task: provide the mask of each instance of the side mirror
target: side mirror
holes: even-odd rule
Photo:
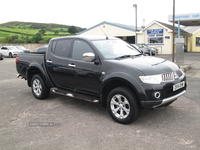
[[[92,62],[95,58],[95,54],[90,52],[88,53],[84,53],[83,56],[83,60],[88,62]]]

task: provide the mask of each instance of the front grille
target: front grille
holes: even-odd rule
[[[162,81],[165,82],[170,81],[174,81],[174,80],[179,78],[183,76],[183,73],[180,69],[173,72],[165,73],[162,74]]]
[[[174,81],[174,72],[169,72],[171,73],[166,73],[162,74],[162,81],[165,82],[170,81]]]

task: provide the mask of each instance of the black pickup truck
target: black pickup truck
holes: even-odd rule
[[[186,92],[186,79],[185,75],[178,66],[174,63],[164,59],[144,55],[139,52],[132,46],[120,39],[112,37],[84,36],[69,36],[67,37],[63,37],[53,38],[49,43],[46,53],[33,52],[24,54],[19,54],[16,58],[16,67],[18,74],[18,76],[26,80],[29,87],[31,87],[33,95],[38,99],[44,99],[48,97],[51,89],[55,93],[84,100],[95,103],[99,103],[107,108],[110,115],[116,122],[124,124],[130,123],[136,120],[139,116],[142,108],[151,109],[163,106],[167,106],[177,99],[179,97]]]

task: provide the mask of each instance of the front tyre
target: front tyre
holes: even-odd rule
[[[38,75],[34,75],[32,78],[31,83],[31,87],[33,95],[38,99],[44,99],[48,97],[50,92],[50,88],[47,87],[42,78]]]
[[[107,108],[110,115],[115,121],[122,124],[126,124],[130,123],[134,121],[138,118],[140,114],[141,108],[137,99],[133,92],[128,88],[124,87],[118,87],[114,89],[109,93],[107,101]]]

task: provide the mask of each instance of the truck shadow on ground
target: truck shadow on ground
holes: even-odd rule
[[[107,108],[102,107],[101,104],[97,104],[77,99],[75,99],[51,93],[48,99],[48,101],[57,101],[63,105],[63,107],[69,107],[75,109],[74,111],[78,111],[82,113],[89,113],[89,114],[94,116],[95,117],[105,118],[108,121],[114,122],[108,113]],[[178,116],[180,112],[177,112],[177,109],[171,104],[170,106],[157,108],[153,110],[141,109],[141,113],[138,119],[134,122],[128,125],[142,125],[147,124],[148,126],[153,124],[156,125],[161,123],[162,122],[171,122],[178,118],[176,116],[177,114]]]

